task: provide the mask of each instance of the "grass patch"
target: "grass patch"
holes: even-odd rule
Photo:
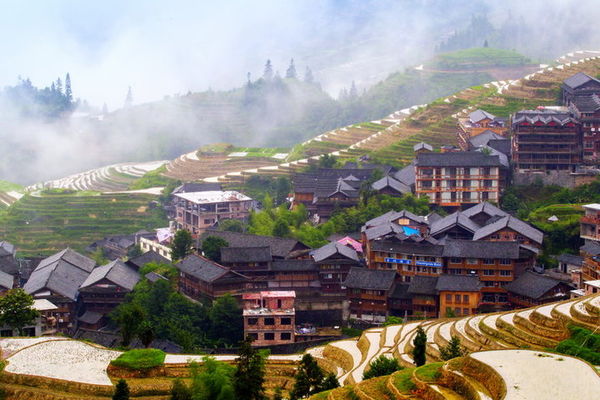
[[[156,349],[133,349],[122,354],[116,359],[110,362],[113,365],[119,367],[131,369],[147,369],[160,366],[164,364],[166,354],[162,350]]]
[[[513,66],[525,65],[532,60],[512,50],[492,48],[483,47],[485,48],[475,48],[465,49],[438,55],[433,61],[431,66],[435,68],[450,69],[475,69],[484,67]]]
[[[325,400],[327,399],[329,394],[331,391],[332,390],[328,390],[316,394],[310,397],[311,400]]]
[[[21,191],[25,188],[24,187],[18,184],[10,182],[4,180],[0,180],[0,191],[2,192],[15,191]]]
[[[405,369],[393,375],[393,383],[396,388],[402,393],[409,394],[412,390],[416,389],[416,386],[412,380],[412,374],[415,368],[408,368],[410,369]]]
[[[417,377],[423,381],[428,382],[436,382],[441,376],[441,369],[443,362],[433,363],[425,365],[416,369],[415,373]]]
[[[150,171],[145,174],[139,179],[130,184],[129,187],[130,190],[138,190],[145,189],[153,187],[158,187],[170,185],[176,185],[178,181],[174,179],[164,176],[163,173],[167,172],[166,164],[154,170]]]
[[[581,327],[573,326],[569,326],[571,337],[559,343],[555,350],[559,353],[581,358],[594,365],[600,365],[600,334],[593,333],[589,330]]]

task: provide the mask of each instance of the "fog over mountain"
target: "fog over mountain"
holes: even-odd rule
[[[182,102],[187,107],[212,107],[208,98],[212,92],[240,88],[246,85],[248,72],[253,83],[260,79],[267,58],[272,61],[274,72],[284,76],[292,57],[301,78],[307,66],[325,92],[316,94],[312,89],[292,88],[295,94],[287,97],[289,113],[281,118],[302,120],[315,130],[330,127],[320,122],[305,121],[324,104],[335,109],[334,99],[342,88],[349,88],[353,80],[360,93],[393,72],[428,60],[444,42],[449,46],[468,47],[481,46],[486,39],[498,47],[513,48],[535,59],[549,60],[568,51],[600,47],[595,23],[599,12],[595,1],[534,1],[393,0],[253,1],[120,1],[99,2],[29,2],[3,1],[0,16],[0,50],[4,56],[0,69],[0,87],[17,85],[19,76],[41,89],[70,72],[74,97],[87,100],[97,114],[105,102],[112,113],[106,118],[110,123],[66,113],[55,119],[24,117],[19,104],[5,97],[1,102],[0,143],[9,154],[0,162],[0,178],[27,183],[55,177],[111,162],[171,157],[205,143],[235,139],[218,122],[230,123],[231,116],[240,115],[237,106],[226,106],[215,121],[195,121],[179,107],[187,93],[207,92]],[[260,138],[260,129],[276,129],[275,113],[259,113],[243,120],[255,129],[246,144],[270,144],[271,138]],[[484,16],[489,24],[489,38],[468,30],[474,16]],[[240,91],[215,97],[219,101],[238,105]],[[148,129],[138,130],[138,123],[150,117],[155,128],[149,137]],[[121,111],[129,86],[132,91],[134,107]],[[170,95],[167,106],[155,107],[151,102],[161,100]],[[282,99],[267,91],[266,103]],[[87,107],[77,111],[90,112]]]

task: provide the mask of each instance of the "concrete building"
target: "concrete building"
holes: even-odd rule
[[[254,340],[252,346],[264,346],[293,343],[295,340],[295,291],[259,291],[261,292],[245,293],[242,297],[243,305],[244,335],[252,337]]]

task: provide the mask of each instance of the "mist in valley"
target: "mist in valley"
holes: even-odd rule
[[[206,2],[177,1],[125,2],[109,1],[90,5],[71,2],[7,2],[0,16],[0,31],[5,39],[0,44],[4,60],[0,65],[0,87],[17,87],[19,75],[41,90],[69,72],[72,79],[73,108],[51,114],[22,111],[37,107],[35,99],[10,97],[6,88],[0,94],[0,141],[3,155],[0,159],[0,179],[29,184],[116,162],[169,159],[208,143],[229,142],[244,146],[291,146],[320,132],[354,122],[382,117],[387,113],[422,99],[422,86],[409,84],[384,105],[372,106],[373,86],[393,73],[425,62],[440,51],[482,46],[485,39],[493,47],[515,49],[537,62],[547,62],[569,51],[600,48],[594,22],[598,14],[595,2],[533,1],[478,2],[458,0],[356,1],[333,0],[309,2],[254,1]],[[132,105],[124,108],[127,88],[132,87]],[[265,76],[265,61],[272,62],[272,77]],[[296,77],[286,78],[293,57]],[[305,76],[309,67],[313,80]]]

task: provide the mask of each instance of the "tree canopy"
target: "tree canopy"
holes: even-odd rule
[[[173,240],[171,244],[171,259],[175,262],[184,258],[192,252],[193,240],[190,232],[184,229],[179,229],[175,234]]]
[[[19,335],[23,336],[23,328],[28,325],[32,324],[39,315],[39,312],[33,308],[34,301],[32,296],[26,293],[23,289],[18,288],[9,290],[3,297],[0,297],[0,326],[5,325],[18,330]]]
[[[216,236],[209,236],[204,239],[202,246],[202,251],[205,257],[209,259],[218,263],[221,261],[221,248],[229,246],[229,243],[224,239],[220,237]]]

